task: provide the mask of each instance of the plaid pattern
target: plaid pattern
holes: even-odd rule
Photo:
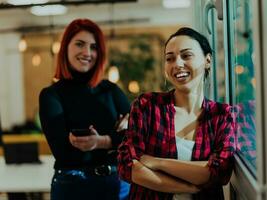
[[[175,137],[174,116],[175,116],[174,101],[174,90],[167,93],[150,93],[144,94],[134,101],[132,105],[130,115],[128,127],[125,138],[119,148],[118,163],[119,161],[118,170],[121,177],[131,183],[130,195],[129,199],[134,200],[141,200],[145,199],[154,200],[163,200],[172,199],[173,194],[158,192],[140,186],[131,182],[131,168],[133,163],[133,159],[139,160],[143,154],[147,154],[158,157],[171,158],[177,159],[177,153]],[[207,160],[211,174],[209,183],[203,186],[203,190],[194,195],[194,199],[223,199],[222,187],[221,186],[229,181],[231,175],[233,164],[233,154],[235,150],[235,142],[233,124],[233,119],[231,113],[232,108],[228,105],[219,103],[205,99],[202,106],[203,111],[199,119],[199,124],[196,131],[195,145],[193,151],[192,160]]]

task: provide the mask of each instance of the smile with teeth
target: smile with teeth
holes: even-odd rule
[[[83,63],[90,63],[92,61],[90,59],[82,58],[78,58],[79,61]]]
[[[188,72],[182,72],[178,73],[174,76],[179,79],[180,78],[184,78],[188,77],[190,73]]]

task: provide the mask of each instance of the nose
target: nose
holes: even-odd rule
[[[91,55],[92,51],[92,49],[90,47],[86,46],[83,48],[83,54],[89,56]]]
[[[176,61],[176,66],[179,68],[184,68],[184,63],[183,59],[179,56],[177,56]]]

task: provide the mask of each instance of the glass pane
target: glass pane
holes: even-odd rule
[[[252,9],[251,0],[241,0],[239,1],[234,1],[233,4],[234,38],[233,48],[234,56],[234,65],[235,95],[234,100],[237,111],[237,134],[238,142],[237,146],[238,153],[251,172],[255,175],[256,173],[256,138],[255,115],[255,91],[256,83],[254,70],[253,57],[253,44],[252,13]]]
[[[206,91],[206,96],[207,95],[212,99],[219,102],[225,102],[226,91],[225,80],[225,68],[224,39],[224,26],[223,21],[218,19],[218,14],[216,9],[211,9],[208,16],[208,20],[210,25],[211,34],[207,35],[209,36],[209,40],[213,51],[212,54],[212,62],[211,77],[211,81],[207,87],[210,91]]]

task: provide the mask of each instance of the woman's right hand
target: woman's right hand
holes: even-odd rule
[[[91,151],[95,149],[107,149],[111,148],[111,140],[109,136],[107,135],[99,135],[96,129],[91,126],[89,128],[91,135],[87,136],[76,136],[74,135],[70,132],[69,136],[69,140],[72,145],[73,146],[81,150],[82,151]]]
[[[76,136],[71,133],[69,135],[69,140],[72,145],[77,148],[81,150],[82,151],[90,151],[96,149],[98,144],[99,137],[100,137],[97,131],[91,126],[89,129],[92,134],[89,136]]]

